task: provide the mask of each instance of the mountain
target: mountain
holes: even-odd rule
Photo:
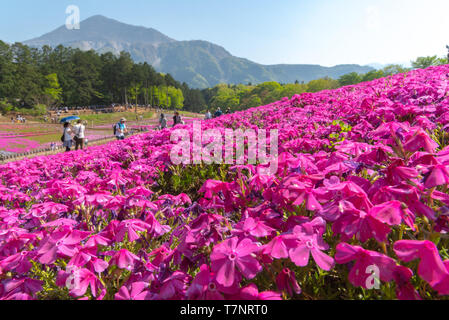
[[[365,73],[373,69],[372,67],[356,65],[340,65],[333,67],[325,67],[317,65],[264,65],[253,62],[247,59],[235,57],[222,47],[206,41],[177,41],[154,29],[129,25],[98,15],[89,18],[81,22],[79,30],[69,30],[63,26],[38,38],[25,41],[24,44],[35,47],[46,45],[54,47],[61,45],[87,50],[93,49],[101,53],[110,51],[116,54],[122,51],[128,51],[136,62],[148,62],[159,72],[171,74],[176,80],[188,83],[190,87],[199,88],[212,87],[220,83],[229,83],[234,84],[250,82],[256,84],[267,81],[275,81],[283,83],[290,83],[297,80],[306,82],[326,76],[336,78],[351,72]]]

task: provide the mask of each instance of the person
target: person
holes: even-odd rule
[[[183,122],[181,117],[178,111],[176,112],[175,113],[175,114],[173,118],[173,124],[174,122],[173,127],[174,127],[179,124],[183,124],[181,123]]]
[[[220,107],[218,107],[218,108],[214,115],[214,118],[217,118],[223,115],[223,112],[222,112]]]
[[[87,148],[88,147],[88,143],[89,141],[86,137],[85,142],[85,147]]]
[[[82,121],[83,120],[78,120],[77,123],[78,124],[74,126],[74,130],[75,136],[74,135],[75,145],[75,150],[78,150],[80,147],[82,151],[84,148],[85,130],[85,126]]]
[[[231,109],[229,108],[226,109],[226,114],[231,114]]]
[[[126,120],[127,119],[123,118],[116,124],[115,136],[116,135],[117,140],[124,140],[125,138],[125,134],[129,133],[128,132],[126,125]]]
[[[161,112],[160,121],[159,119],[160,128],[163,129],[167,128],[167,121],[164,114],[162,113]]]
[[[72,129],[71,131],[70,126],[69,122],[65,122],[64,124],[63,137],[63,145],[66,149],[66,153],[67,152],[71,151],[72,141]]]
[[[208,109],[205,115],[205,120],[207,120],[212,119],[212,115]]]

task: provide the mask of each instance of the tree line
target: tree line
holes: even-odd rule
[[[44,114],[47,108],[63,106],[73,107],[78,106],[109,105],[113,103],[126,104],[155,105],[168,108],[189,109],[192,105],[205,104],[203,100],[197,100],[200,95],[199,90],[190,89],[187,84],[178,82],[169,74],[163,74],[156,72],[154,68],[147,63],[134,63],[129,53],[123,52],[117,56],[109,52],[101,54],[92,51],[86,51],[60,46],[53,48],[46,46],[39,48],[32,48],[20,43],[10,45],[0,40],[0,113],[6,113],[10,111],[19,111],[31,114]]]
[[[373,70],[365,74],[351,73],[342,76],[338,79],[324,78],[313,80],[307,83],[282,84],[275,82],[267,82],[256,85],[250,83],[234,85],[222,84],[203,90],[190,88],[187,84],[178,82],[169,74],[158,73],[149,63],[135,63],[127,51],[116,55],[109,52],[100,54],[92,50],[86,51],[60,46],[53,48],[46,46],[39,48],[32,48],[20,43],[10,45],[0,41],[0,113],[7,113],[11,111],[19,111],[26,114],[39,115],[46,113],[48,108],[67,106],[111,105],[112,103],[150,105],[173,109],[180,109],[193,112],[203,112],[207,109],[213,110],[219,108],[235,111],[268,104],[281,99],[306,92],[316,92],[368,81],[411,70],[398,65],[391,65],[379,70]],[[411,63],[414,68],[426,68],[433,65],[447,64],[449,59],[434,57],[421,57]]]
[[[364,74],[354,73],[345,74],[338,79],[333,79],[328,77],[310,81],[307,83],[300,83],[297,81],[293,84],[280,84],[276,82],[268,82],[257,85],[231,85],[221,84],[213,88],[201,90],[207,105],[214,109],[219,107],[224,108],[229,108],[233,111],[242,110],[249,108],[268,104],[279,100],[285,97],[291,98],[295,94],[300,94],[306,92],[316,92],[335,89],[345,86],[356,84],[390,76],[396,74],[408,72],[413,69],[424,69],[431,66],[443,65],[449,63],[449,53],[448,57],[440,58],[438,56],[426,57],[420,57],[412,62],[412,68],[406,68],[400,65],[393,64],[377,70],[370,71]]]

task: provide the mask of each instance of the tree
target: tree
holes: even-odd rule
[[[168,94],[170,102],[170,108],[175,109],[182,109],[184,105],[184,98],[182,90],[174,87],[168,87]]]
[[[366,82],[381,78],[385,77],[385,73],[384,70],[373,70],[366,73],[361,76],[362,80],[362,82]]]
[[[38,68],[36,55],[37,49],[32,49],[20,43],[15,43],[11,48],[12,52],[12,56],[15,66],[13,81],[14,85],[14,89],[10,94],[10,99],[18,99],[20,102],[20,106],[25,105],[31,106],[34,101],[34,97],[41,93],[41,85],[44,79]]]
[[[396,74],[398,74],[405,73],[409,71],[409,69],[405,68],[401,65],[393,64],[389,65],[386,66],[386,67],[382,69],[384,76],[384,77],[389,76]]]
[[[431,66],[435,66],[438,65],[438,58],[435,54],[435,56],[421,57],[417,58],[417,60],[416,61],[412,61],[412,67],[415,69],[425,69]]]
[[[0,97],[9,97],[13,96],[14,92],[14,77],[15,67],[13,63],[13,57],[11,47],[7,44],[1,41],[0,42]]]
[[[362,78],[358,73],[354,72],[348,74],[346,74],[340,77],[338,80],[341,86],[345,86],[357,84],[361,82],[362,82]]]
[[[62,90],[59,83],[57,73],[46,75],[45,80],[45,85],[43,89],[43,92],[36,96],[34,98],[36,105],[44,105],[52,109],[60,104],[62,97]]]
[[[310,81],[307,85],[308,87],[308,91],[313,93],[325,90],[329,90],[338,88],[340,83],[336,80],[327,77],[319,79]]]

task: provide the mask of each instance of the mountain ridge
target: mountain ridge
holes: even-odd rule
[[[235,57],[223,47],[207,41],[201,40],[178,41],[169,37],[155,29],[141,26],[133,26],[98,14],[82,21],[79,30],[68,30],[64,25],[39,37],[22,42],[33,47],[40,47],[47,45],[54,47],[60,45],[87,50],[94,50],[101,53],[110,52],[116,54],[126,50],[136,62],[146,62],[152,65],[158,72],[169,73],[178,81],[185,82],[190,86],[196,88],[203,88],[212,87],[220,83],[237,84],[250,82],[256,84],[267,81],[275,81],[283,83],[298,81],[306,82],[326,76],[336,78],[344,74],[352,72],[364,73],[374,69],[372,67],[353,64],[330,67],[324,67],[319,65],[289,64],[263,65],[244,58]]]

